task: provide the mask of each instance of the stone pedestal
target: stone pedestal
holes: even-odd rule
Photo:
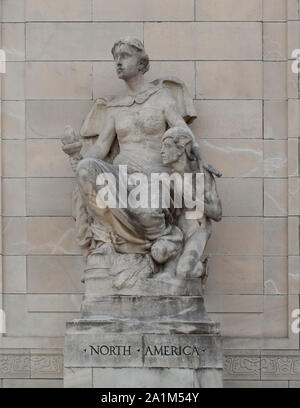
[[[88,292],[84,298],[80,317],[68,323],[65,341],[65,387],[141,387],[145,388],[156,387],[222,387],[222,348],[218,325],[209,318],[205,310],[203,298],[200,292],[199,279],[186,281],[182,286],[182,281],[147,279],[134,288],[139,294],[126,294],[127,289],[118,290],[118,295],[103,282],[102,290],[107,292],[106,296],[94,296],[93,291],[99,292],[100,286],[88,284],[86,288]],[[187,296],[187,292],[194,293]]]

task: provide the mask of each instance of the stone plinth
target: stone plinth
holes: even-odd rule
[[[146,388],[155,387],[222,387],[222,366],[223,356],[219,326],[209,318],[205,310],[202,296],[168,296],[112,295],[103,297],[85,296],[80,317],[68,323],[65,341],[65,387],[142,387]]]

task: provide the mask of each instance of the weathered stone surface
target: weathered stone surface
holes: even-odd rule
[[[107,2],[106,0],[94,0],[93,5],[93,20],[96,21],[162,21],[177,21],[175,20],[184,21],[194,21],[194,4],[193,0],[186,0],[183,4],[181,0],[166,0],[162,2],[159,0],[128,0],[125,8],[124,5],[123,0],[115,0],[111,2]]]
[[[130,388],[134,387],[139,388],[145,388],[149,387],[154,388],[177,388],[179,383],[182,388],[188,388],[195,387],[194,370],[185,369],[183,374],[183,369],[173,368],[114,368],[93,368],[93,388]]]
[[[196,64],[196,95],[198,99],[262,99],[263,75],[263,67],[261,62],[257,61],[252,61],[248,62],[242,61],[198,61]],[[215,79],[218,78],[222,83],[222,87],[218,86],[219,82]]]
[[[32,353],[30,361],[31,361],[31,378],[63,378],[63,356],[60,354],[55,355],[54,352],[49,350],[47,353],[37,351]]]
[[[250,351],[248,352],[240,351],[240,355],[236,355],[239,353],[237,351],[233,354],[227,352],[224,358],[224,380],[249,380],[260,379],[260,355]]]
[[[144,37],[145,45],[153,59],[172,60],[228,60],[232,59],[241,60],[245,59],[250,60],[257,60],[261,59],[262,52],[261,41],[261,24],[255,22],[247,23],[234,22],[230,24],[222,22],[216,23],[207,22],[203,23],[192,22],[190,23],[171,23],[162,24],[156,23],[145,23]],[[201,38],[201,41],[194,41],[194,38]]]
[[[271,352],[263,352],[261,361],[262,367],[261,366],[262,374],[262,379],[267,379],[290,380],[298,380],[300,377],[300,356],[299,351],[285,351],[281,353],[275,352],[269,351]]]
[[[69,368],[65,367],[64,372],[64,388],[92,388],[93,383],[92,378],[93,380],[92,368]]]
[[[82,293],[84,290],[81,281],[82,270],[84,266],[84,264],[81,256],[74,256],[60,255],[38,256],[28,256],[27,261],[28,291],[32,293]]]
[[[95,23],[91,24],[82,22],[79,31],[77,23],[49,23],[45,24],[35,23],[28,23],[27,27],[26,48],[28,59],[40,61],[47,60],[104,60],[113,60],[110,52],[113,42],[118,38],[126,36],[142,37],[142,23],[129,23],[107,24]],[[103,41],[91,41],[91,38],[101,38]],[[39,37],[39,42],[35,41],[36,37]],[[59,42],[59,47],[56,46]]]
[[[30,358],[29,353],[24,350],[12,350],[0,349],[0,378],[30,378]]]
[[[53,0],[50,2],[45,2],[38,0],[26,0],[26,21],[31,21],[87,21],[91,20],[92,10],[92,4],[91,0]]]
[[[2,135],[3,139],[25,139],[25,101],[6,101],[2,103],[2,110],[1,114],[3,130],[2,128]]]
[[[250,20],[256,21],[261,19],[261,0],[226,0],[220,1],[200,0],[196,0],[196,18],[200,21],[204,20],[219,21],[217,20],[226,21],[235,21],[233,20],[242,21],[240,20],[252,21]]]

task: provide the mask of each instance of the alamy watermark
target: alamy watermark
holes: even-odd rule
[[[4,50],[2,49],[0,49],[0,73],[6,73],[6,54]]]
[[[292,319],[294,319],[291,326],[292,332],[295,334],[299,334],[300,332],[300,309],[294,309],[292,312]]]
[[[294,49],[291,55],[292,60],[293,59],[295,59],[292,64],[291,67],[293,73],[298,74],[300,71],[300,49]]]
[[[175,172],[171,174],[165,173],[152,173],[148,177],[146,174],[137,172],[128,174],[127,165],[120,165],[118,177],[109,172],[104,172],[98,175],[96,181],[97,186],[103,186],[99,190],[96,197],[96,202],[99,208],[131,208],[135,209],[140,208],[144,209],[151,208],[155,209],[162,208],[167,209],[171,208],[171,196],[173,208],[190,210],[185,212],[186,219],[198,219],[203,217],[204,213],[204,173],[186,173],[182,174]]]
[[[0,310],[0,334],[2,334],[6,333],[6,318],[5,311],[1,309]]]

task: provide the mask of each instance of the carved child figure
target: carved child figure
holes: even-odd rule
[[[176,276],[183,278],[201,278],[204,284],[207,277],[207,267],[208,257],[202,261],[203,253],[211,234],[211,220],[218,222],[222,217],[222,208],[220,199],[218,195],[214,177],[211,172],[199,165],[192,152],[192,139],[190,133],[186,129],[178,127],[173,127],[166,131],[162,139],[162,143],[161,152],[163,163],[171,166],[175,172],[179,174],[183,177],[185,173],[204,173],[204,194],[203,192],[204,209],[203,214],[197,217],[196,211],[194,219],[188,219],[187,215],[189,211],[184,205],[177,220],[177,224],[184,234],[184,240],[183,249],[178,261],[176,268]],[[194,181],[193,190],[197,187]]]

